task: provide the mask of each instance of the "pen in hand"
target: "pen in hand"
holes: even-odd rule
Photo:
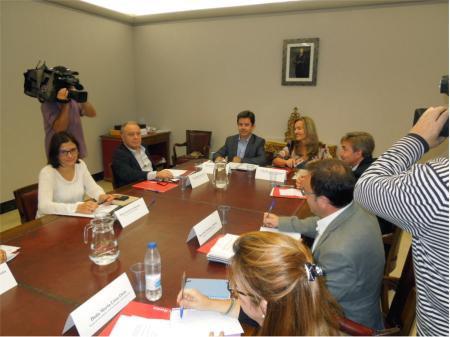
[[[181,283],[181,299],[183,299],[184,295],[184,290],[186,282],[186,274],[184,271],[182,276]],[[184,307],[182,305],[180,308],[180,318],[184,317],[183,316]]]
[[[275,199],[272,199],[272,201],[270,207],[269,207],[267,212],[264,217],[264,219],[266,219],[272,211],[273,207],[274,209],[275,203]]]

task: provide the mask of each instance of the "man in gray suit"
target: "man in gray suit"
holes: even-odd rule
[[[213,158],[215,161],[223,159],[227,157],[228,161],[254,164],[259,165],[266,165],[266,157],[264,147],[266,141],[262,138],[252,134],[255,126],[255,116],[253,112],[247,110],[240,112],[237,116],[237,122],[239,134],[227,137],[225,144],[214,154]]]
[[[293,217],[281,217],[268,213],[264,213],[264,225],[270,227],[278,227],[280,231],[294,231],[315,239],[312,248],[313,255],[316,262],[323,267],[325,273],[327,287],[342,307],[346,317],[361,324],[377,329],[383,328],[383,322],[380,304],[380,292],[384,269],[385,260],[381,234],[377,220],[374,216],[368,213],[353,201],[353,193],[355,182],[355,178],[349,166],[341,161],[334,159],[327,159],[319,161],[311,162],[306,166],[309,174],[305,177],[303,191],[310,209],[317,216],[300,219]]]

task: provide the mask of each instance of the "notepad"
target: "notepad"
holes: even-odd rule
[[[300,240],[301,238],[301,234],[296,232],[283,232],[276,228],[264,227],[260,227],[260,231],[270,232],[283,234],[291,237],[297,240]]]
[[[211,279],[191,278],[187,278],[185,286],[186,289],[196,289],[206,296],[213,299],[230,299],[230,293],[228,290],[228,280],[224,279]]]
[[[209,261],[230,264],[231,260],[234,255],[233,246],[234,242],[238,239],[239,235],[227,234],[218,240],[207,255],[207,258]]]

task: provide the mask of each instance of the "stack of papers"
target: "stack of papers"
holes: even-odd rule
[[[276,228],[265,227],[261,226],[263,227],[260,227],[260,231],[272,232],[277,233],[283,234],[291,237],[297,240],[300,240],[301,238],[301,234],[296,232],[283,232]]]
[[[230,169],[234,170],[253,171],[259,166],[257,165],[245,163],[237,163],[231,162],[226,165],[228,165]]]
[[[172,169],[168,169],[172,174],[173,178],[178,179],[179,177],[187,172],[187,170]]]
[[[120,206],[112,204],[104,203],[106,204],[101,204],[94,212],[94,213],[89,214],[74,212],[63,212],[55,213],[55,214],[67,216],[83,217],[92,218],[99,214],[109,214],[117,208]]]
[[[231,260],[234,255],[233,246],[234,242],[238,239],[239,235],[227,234],[225,236],[219,239],[216,243],[211,249],[207,255],[207,258],[209,261],[222,263],[226,264],[230,264]]]
[[[300,190],[299,190],[295,188],[290,188],[278,187],[279,186],[272,188],[270,195],[271,196],[283,198],[295,198],[304,199],[305,197]]]

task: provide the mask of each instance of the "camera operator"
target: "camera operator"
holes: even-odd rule
[[[418,335],[449,335],[449,188],[449,165],[448,158],[437,158],[422,164],[415,163],[430,149],[437,146],[445,140],[440,134],[449,116],[447,107],[430,107],[422,116],[406,136],[397,142],[366,170],[357,183],[354,194],[355,200],[372,212],[398,226],[412,235],[413,256],[418,297],[417,306],[417,325]]]
[[[79,103],[72,99],[68,98],[69,90],[74,88],[61,88],[57,93],[57,102],[45,102],[41,104],[41,111],[43,116],[45,135],[45,144],[46,154],[48,158],[48,153],[50,141],[53,135],[58,132],[65,131],[73,135],[79,143],[80,147],[79,157],[82,158],[86,157],[87,151],[82,128],[81,120],[81,116],[94,117],[96,116],[96,110],[90,102]],[[53,68],[62,72],[67,71],[67,68],[60,66]]]

